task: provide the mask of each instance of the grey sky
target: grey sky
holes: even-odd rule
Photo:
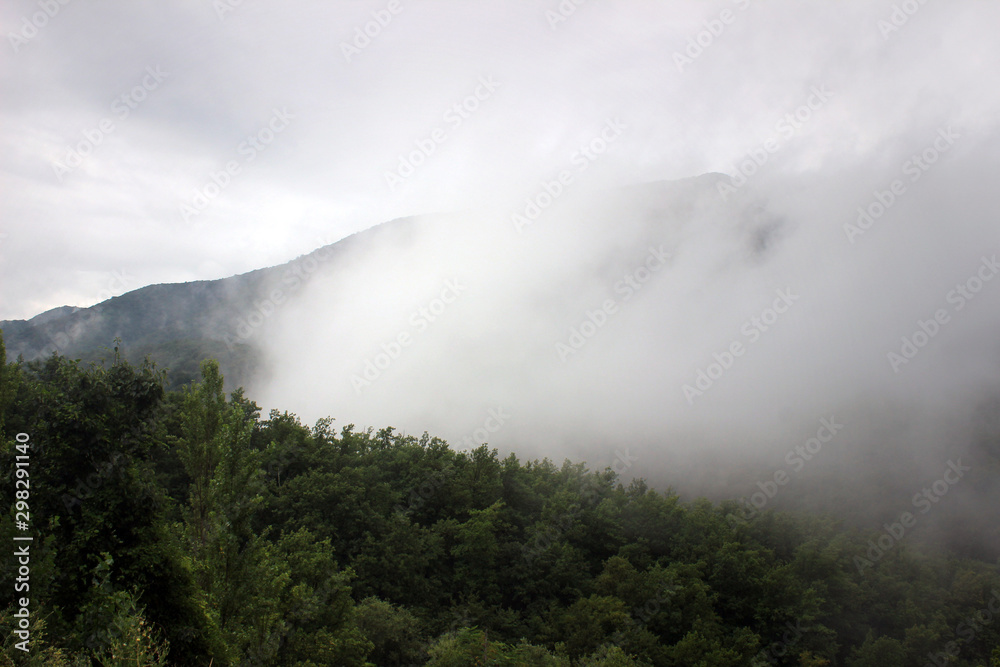
[[[877,24],[893,14],[892,2],[586,2],[554,27],[546,13],[559,10],[559,2],[400,2],[394,15],[386,2],[246,2],[221,15],[211,0],[158,3],[70,2],[66,5],[15,0],[0,9],[6,44],[0,59],[0,192],[0,318],[23,318],[62,304],[89,305],[112,293],[153,283],[215,278],[285,261],[319,245],[396,216],[518,201],[558,170],[609,118],[620,117],[629,127],[588,176],[603,186],[734,170],[734,163],[773,134],[783,116],[805,103],[813,86],[825,86],[834,96],[772,156],[768,171],[777,174],[816,173],[896,161],[941,125],[956,124],[977,144],[996,142],[998,49],[992,34],[1000,8],[988,2],[927,3],[898,30],[884,35]],[[447,137],[403,185],[391,191],[384,175],[438,127]],[[241,169],[203,211],[185,221],[180,209],[233,160]],[[448,109],[474,93],[481,77],[492,77],[500,86],[457,126],[443,120]],[[681,72],[673,57],[725,10],[731,20]],[[250,163],[240,144],[266,127],[276,108],[294,117]],[[349,63],[341,47],[374,19],[373,12],[392,18]],[[101,140],[75,168],[58,175],[74,146],[88,150],[86,133]],[[104,118],[114,126],[110,134],[100,130]],[[165,73],[158,82],[147,68]]]

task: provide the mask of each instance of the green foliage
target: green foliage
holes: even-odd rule
[[[462,628],[456,632],[446,634],[435,641],[428,649],[429,661],[425,663],[429,667],[567,667],[570,663],[564,658],[554,655],[544,648],[523,643],[513,646],[500,642],[490,640],[488,631],[472,628]]]
[[[30,435],[31,525],[38,535],[33,562],[32,603],[43,604],[53,611],[47,621],[52,636],[59,636],[65,648],[77,653],[101,645],[85,614],[91,592],[88,579],[104,553],[114,554],[116,568],[110,584],[117,590],[138,589],[148,618],[163,628],[178,659],[204,654],[208,649],[204,617],[193,598],[190,575],[185,571],[182,554],[165,521],[164,508],[168,500],[157,485],[150,461],[153,450],[163,445],[162,374],[149,364],[136,369],[116,356],[110,367],[83,368],[77,363],[56,356],[26,365],[5,364],[4,375],[17,374],[17,390],[5,408],[4,452],[12,452],[15,433],[24,432]],[[14,497],[13,456],[3,457],[0,484],[5,498]],[[2,568],[0,581],[6,590],[12,590],[11,569]],[[11,530],[6,518],[0,522],[1,532]]]
[[[35,650],[27,659],[11,651],[12,607],[0,613],[6,664],[353,665],[725,666],[732,665],[918,665],[953,644],[961,648],[960,661],[976,666],[999,662],[1000,625],[978,624],[973,641],[965,641],[969,624],[1000,587],[994,565],[946,553],[933,556],[902,547],[859,577],[851,556],[864,552],[868,538],[820,516],[764,513],[747,522],[732,503],[684,502],[669,490],[657,491],[639,479],[623,486],[612,470],[590,470],[582,463],[521,460],[486,447],[459,453],[437,438],[334,426],[329,418],[307,427],[292,413],[272,411],[266,420],[240,389],[227,395],[219,364],[203,363],[199,381],[179,391],[164,391],[164,375],[149,363],[133,366],[116,353],[108,366],[88,366],[56,356],[38,362],[0,364],[0,488],[12,498],[14,433],[30,433],[33,527],[31,624]],[[0,515],[0,540],[10,544],[15,528],[11,515]],[[0,587],[11,591],[13,567],[0,570]]]
[[[126,593],[115,600],[114,612],[107,629],[110,639],[107,646],[93,657],[101,667],[125,667],[133,665],[141,665],[145,667],[163,667],[168,665],[169,643],[162,637],[162,633],[147,622],[144,617],[144,609],[138,606],[133,595]]]
[[[852,658],[849,662],[849,667],[903,667],[905,663],[905,651],[902,644],[899,640],[889,637],[874,637],[870,632],[864,643],[854,651]]]
[[[5,421],[8,408],[12,403],[17,393],[21,378],[19,364],[7,364],[6,359],[6,348],[4,342],[2,329],[0,331],[0,441],[6,441]]]
[[[637,658],[626,653],[621,647],[612,645],[604,644],[599,647],[594,653],[585,657],[578,662],[579,667],[638,667],[649,664],[638,660]]]
[[[275,560],[272,546],[254,532],[251,519],[262,498],[260,494],[260,454],[251,448],[252,419],[241,404],[227,402],[223,392],[223,381],[215,362],[206,362],[203,367],[203,382],[186,390],[181,422],[183,435],[177,442],[177,453],[190,480],[188,505],[184,528],[194,576],[213,621],[224,635],[232,659],[248,651],[261,651],[260,637],[268,635],[279,618],[276,600],[287,575]]]
[[[0,632],[4,638],[0,655],[0,667],[13,667],[17,665],[23,667],[72,667],[81,663],[86,664],[85,658],[76,659],[64,648],[53,645],[48,635],[46,621],[40,610],[33,610],[33,617],[29,619],[28,630],[30,634],[29,650],[25,652],[15,646],[22,640],[13,631],[21,627],[13,615],[18,612],[12,605],[0,611]]]
[[[424,654],[421,638],[423,634],[420,622],[411,612],[403,607],[370,596],[361,601],[357,607],[357,621],[360,632],[373,643],[373,648],[367,659],[378,665],[392,665],[413,664],[421,660]]]

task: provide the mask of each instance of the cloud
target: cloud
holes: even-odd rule
[[[388,22],[389,2],[240,4],[220,18],[211,3],[128,6],[67,4],[0,66],[7,95],[0,110],[0,177],[6,195],[0,261],[3,317],[28,317],[52,306],[96,303],[113,270],[135,275],[136,285],[221,277],[281,262],[394,217],[417,217],[377,230],[306,285],[265,328],[273,374],[255,390],[265,404],[301,413],[460,438],[482,427],[491,409],[509,414],[493,443],[548,453],[598,451],[608,441],[630,440],[653,452],[645,468],[693,465],[692,450],[723,463],[781,455],[834,410],[855,418],[838,443],[871,441],[886,423],[871,416],[882,408],[925,424],[993,385],[998,282],[989,283],[960,311],[948,296],[1000,248],[995,215],[1000,91],[987,83],[1000,58],[992,32],[1000,9],[987,3],[798,2],[586,3],[553,19],[561,3],[525,1],[494,6],[400,1]],[[915,356],[895,368],[886,359],[942,308],[951,318]],[[54,171],[106,118],[115,124],[62,181]],[[277,108],[295,116],[251,161],[242,146],[267,128]],[[626,299],[627,285],[661,245],[672,258]],[[2,22],[16,32],[40,5],[22,0],[4,5]],[[377,360],[385,366],[359,394],[352,380]],[[200,192],[210,201],[186,222],[179,207]],[[135,100],[150,67],[170,74]],[[585,344],[562,359],[556,346],[583,336]],[[779,315],[775,300],[782,289],[798,297]],[[922,452],[935,452],[932,436],[920,436]],[[744,350],[722,369],[736,342]],[[120,117],[122,95],[136,104]],[[674,186],[661,182],[713,174]]]
[[[979,80],[997,56],[985,28],[994,9],[977,2],[925,8],[884,40],[876,22],[892,13],[891,3],[856,3],[831,7],[723,2],[676,8],[641,2],[583,6],[552,28],[547,12],[559,10],[556,2],[523,2],[497,7],[461,7],[439,2],[406,4],[350,63],[341,48],[387,7],[379,2],[337,5],[295,1],[274,7],[242,3],[221,19],[211,3],[162,6],[65,5],[4,59],[3,173],[5,196],[4,317],[27,317],[48,306],[93,303],[101,279],[87,276],[128,267],[143,284],[219,277],[286,260],[308,250],[316,235],[340,237],[400,215],[504,202],[532,190],[611,117],[622,117],[633,128],[594,170],[594,181],[609,185],[730,170],[734,161],[763,140],[785,113],[803,103],[811,85],[826,84],[836,99],[784,149],[783,166],[795,171],[837,154],[880,155],[888,142],[910,143],[909,131],[951,116],[971,129],[991,127],[997,93]],[[192,222],[185,224],[179,209],[238,153],[239,145],[266,124],[274,108],[289,108],[297,120]],[[435,128],[448,129],[448,137],[401,189],[389,191],[383,174]],[[726,9],[736,19],[681,73],[672,58]],[[473,93],[482,75],[502,83],[492,98],[456,128],[443,121],[444,113]],[[60,182],[55,168],[107,119],[116,127]],[[148,67],[159,67],[170,75],[121,119],[121,98],[140,85]],[[27,33],[41,5],[22,1],[6,4],[2,18],[13,34]]]

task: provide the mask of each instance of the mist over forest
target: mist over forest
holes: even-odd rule
[[[976,0],[832,3],[531,1],[487,7],[438,1],[264,4],[233,0],[118,6],[15,0],[0,10],[9,48],[0,61],[0,190],[0,439],[10,516],[0,520],[0,536],[19,547],[32,535],[30,585],[13,559],[0,584],[19,595],[0,615],[4,664],[363,665],[1000,665],[1000,232],[996,176],[1000,171],[1000,90],[989,82],[1000,64],[999,7]]]

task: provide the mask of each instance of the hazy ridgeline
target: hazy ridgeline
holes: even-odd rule
[[[465,448],[486,441],[504,451],[608,465],[624,447],[635,462],[622,474],[644,476],[652,485],[715,498],[747,497],[763,508],[809,507],[877,526],[912,506],[912,499],[957,457],[974,468],[923,523],[943,522],[982,556],[997,548],[995,453],[979,446],[996,429],[997,372],[1000,283],[983,280],[974,294],[963,285],[988,271],[999,234],[989,218],[990,187],[970,146],[963,167],[896,199],[891,217],[854,237],[844,231],[864,205],[845,195],[859,182],[890,182],[897,168],[858,165],[836,177],[759,178],[737,188],[723,175],[602,190],[545,181],[509,206],[414,217],[386,223],[281,266],[216,282],[145,288],[57,322],[14,323],[41,340],[72,337],[64,352],[86,354],[120,334],[126,351],[172,353],[164,364],[188,368],[183,381],[194,378],[196,359],[212,355],[266,407],[291,407],[309,423],[322,416],[360,425],[390,424],[413,435],[428,431]],[[946,243],[941,238],[939,189],[952,201]],[[8,330],[10,357],[27,347],[16,327]],[[822,442],[815,438],[825,418],[843,426]],[[769,483],[780,470],[789,475],[780,488]]]

